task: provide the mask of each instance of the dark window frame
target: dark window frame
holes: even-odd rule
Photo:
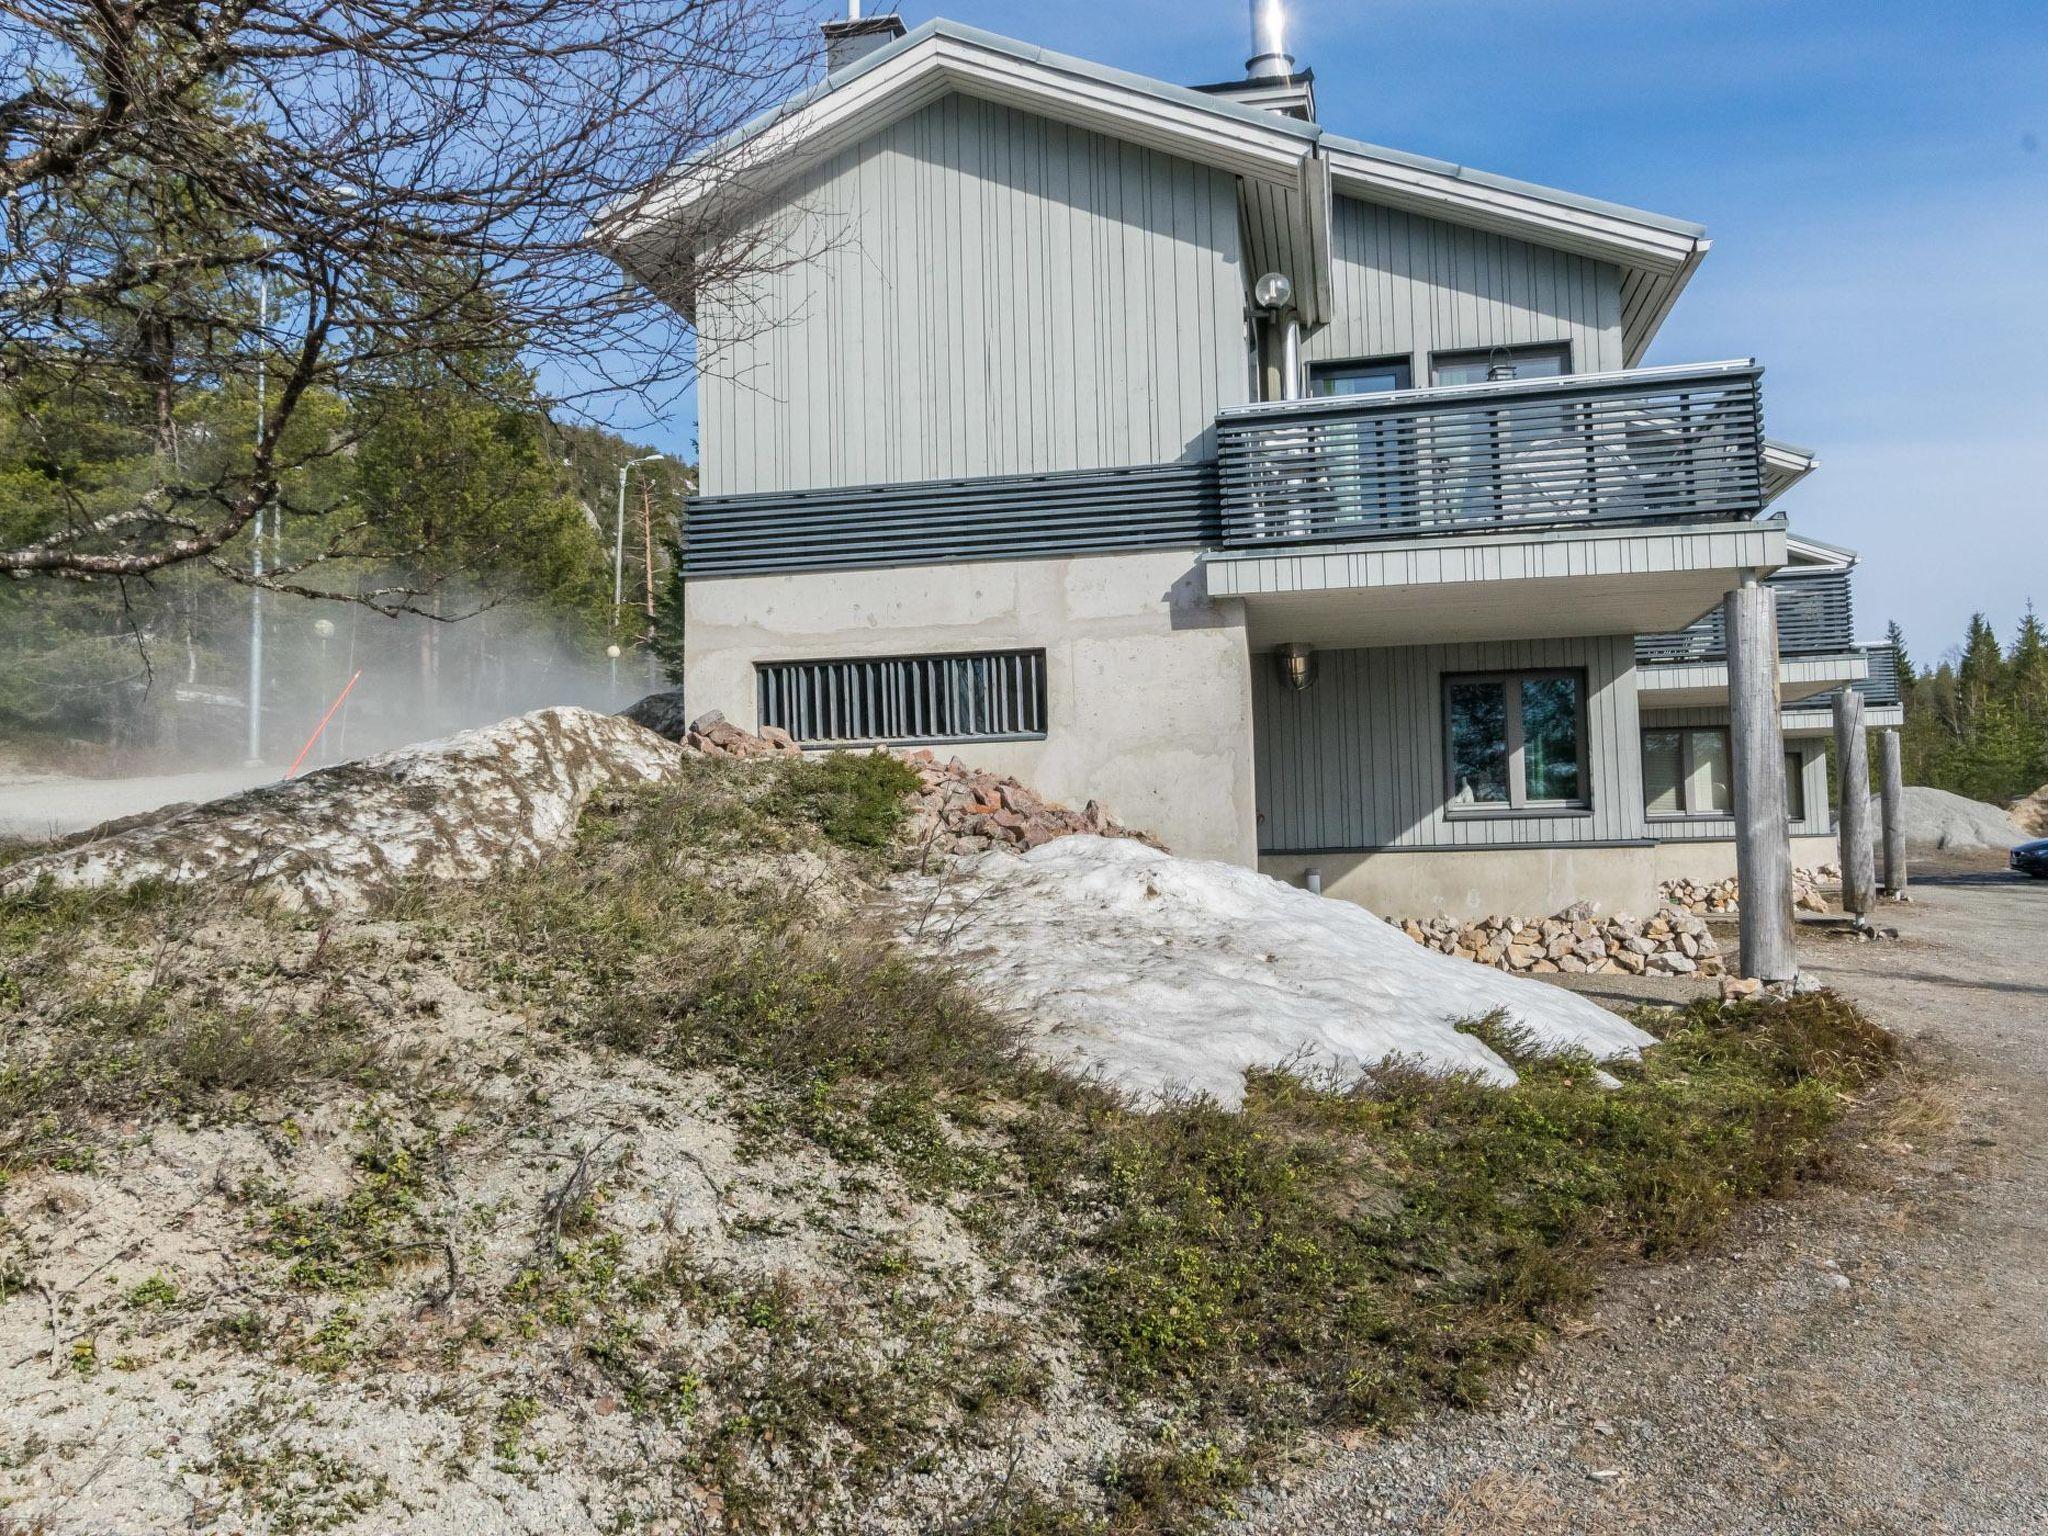
[[[882,745],[899,746],[1045,740],[1049,730],[1048,653],[1041,647],[996,650],[771,660],[755,662],[757,717],[761,727],[779,726],[805,748],[830,749]]]
[[[1802,748],[1787,745],[1785,749],[1786,771],[1786,797],[1788,824],[1807,825],[1807,803],[1805,773],[1808,761],[1812,755]]]
[[[1359,393],[1378,393],[1413,389],[1414,360],[1411,354],[1384,355],[1314,361],[1308,365],[1307,390],[1310,399],[1338,398],[1337,393],[1325,394],[1316,387],[1321,380],[1346,373],[1379,370],[1397,371],[1404,382],[1389,387],[1389,391],[1363,391]]]
[[[1429,375],[1432,387],[1452,387],[1439,384],[1439,372],[1447,364],[1478,363],[1490,369],[1497,359],[1515,362],[1540,356],[1560,358],[1559,377],[1575,373],[1573,344],[1568,338],[1550,341],[1481,347],[1464,347],[1431,352],[1429,356]]]
[[[1586,668],[1538,666],[1440,674],[1439,681],[1440,730],[1439,735],[1445,816],[1454,820],[1475,820],[1592,815],[1594,798],[1591,776],[1590,719],[1591,688]],[[1563,678],[1575,683],[1577,704],[1576,763],[1580,795],[1570,800],[1530,800],[1528,794],[1521,692],[1522,683]],[[1457,802],[1453,745],[1451,691],[1457,685],[1498,682],[1504,691],[1509,802]]]
[[[1662,823],[1689,821],[1728,820],[1732,818],[1734,764],[1731,728],[1724,724],[1644,726],[1639,729],[1639,765],[1644,769],[1642,774],[1645,814],[1650,821]],[[1723,760],[1728,770],[1730,807],[1726,810],[1696,809],[1691,806],[1691,787],[1696,770],[1692,739],[1695,734],[1716,734],[1722,742]],[[1650,808],[1650,787],[1647,774],[1647,738],[1653,735],[1677,735],[1680,739],[1680,771],[1678,782],[1682,809],[1675,811],[1658,811]]]

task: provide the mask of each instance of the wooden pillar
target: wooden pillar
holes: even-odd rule
[[[1901,737],[1896,729],[1881,732],[1881,782],[1883,857],[1883,890],[1886,895],[1896,898],[1905,897],[1909,881],[1903,808],[1903,782]]]
[[[1771,983],[1796,979],[1792,874],[1778,680],[1779,668],[1775,592],[1750,576],[1724,599],[1724,616],[1728,657],[1736,859],[1740,896],[1740,964],[1745,975]]]
[[[1851,687],[1841,689],[1834,703],[1834,727],[1838,776],[1839,834],[1844,910],[1865,917],[1875,908],[1876,890],[1871,824],[1868,751],[1863,696]]]

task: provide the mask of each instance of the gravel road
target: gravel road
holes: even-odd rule
[[[1836,1179],[1749,1214],[1715,1251],[1689,1264],[1635,1268],[1614,1278],[1582,1330],[1525,1371],[1485,1411],[1439,1416],[1405,1437],[1328,1446],[1240,1525],[1243,1533],[1710,1533],[1872,1532],[2037,1533],[2048,1531],[2048,965],[2048,885],[2010,877],[1986,860],[1951,859],[1890,916],[1904,937],[1886,945],[1802,936],[1805,964],[1911,1042],[1915,1062],[1905,1081],[1860,1117]]]
[[[35,839],[81,831],[107,821],[181,802],[206,802],[282,778],[281,768],[259,767],[113,779],[100,779],[63,775],[0,774],[0,836]]]

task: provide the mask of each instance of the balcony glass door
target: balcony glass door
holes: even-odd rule
[[[1445,518],[1457,521],[1496,519],[1538,503],[1554,483],[1554,464],[1570,425],[1565,409],[1508,413],[1489,407],[1438,414],[1430,421],[1431,445],[1425,463]],[[1569,346],[1558,344],[1440,353],[1432,358],[1432,385],[1443,387],[1559,377],[1570,372]]]
[[[1347,423],[1340,439],[1325,442],[1324,514],[1331,522],[1326,531],[1340,538],[1401,531],[1401,510],[1411,499],[1407,493],[1415,474],[1414,432],[1411,423],[1389,417],[1366,416]],[[1318,398],[1371,395],[1406,390],[1412,387],[1411,365],[1406,357],[1313,364],[1309,374],[1311,396]]]

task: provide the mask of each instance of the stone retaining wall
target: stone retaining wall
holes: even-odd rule
[[[1622,913],[1603,920],[1591,906],[1579,904],[1551,917],[1533,919],[1493,916],[1464,924],[1449,918],[1390,920],[1413,940],[1444,954],[1505,970],[1528,974],[1722,975],[1725,967],[1720,947],[1701,916],[1669,906],[1643,920]]]
[[[1734,877],[1708,882],[1680,878],[1664,882],[1659,889],[1659,896],[1669,906],[1695,914],[1732,916],[1739,912],[1739,885]],[[1800,910],[1824,914],[1832,909],[1822,888],[1839,888],[1840,871],[1837,866],[1824,865],[1793,870],[1794,905]]]

